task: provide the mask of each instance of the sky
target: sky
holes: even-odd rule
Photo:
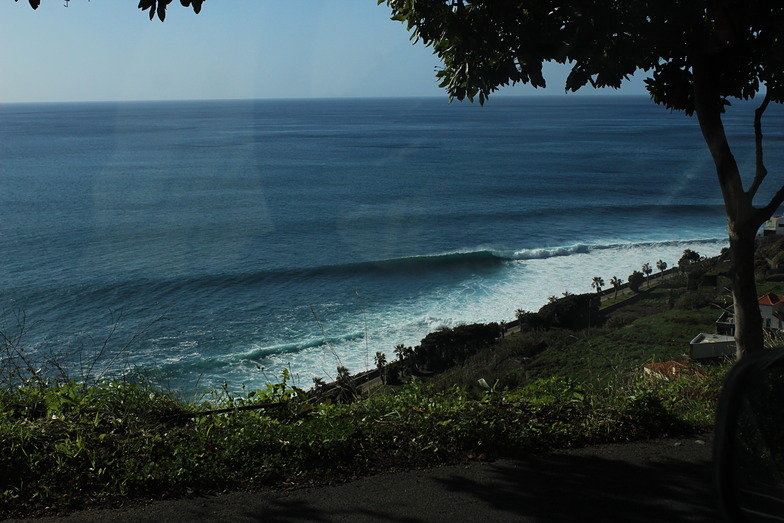
[[[175,1],[170,5],[165,23],[149,20],[147,13],[138,10],[136,0],[72,0],[66,8],[63,0],[44,0],[37,11],[33,11],[26,0],[0,0],[0,103],[31,102],[205,99],[322,98],[445,96],[434,76],[440,61],[422,44],[413,45],[403,24],[390,20],[389,8],[372,0],[207,0],[198,16]],[[545,70],[548,89],[534,89],[527,85],[504,88],[498,95],[562,94],[566,70],[556,65]],[[636,79],[618,91],[622,94],[645,94],[641,81]],[[584,89],[579,94],[611,94],[617,91]]]

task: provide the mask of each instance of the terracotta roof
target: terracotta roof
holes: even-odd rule
[[[759,305],[774,306],[782,301],[781,297],[773,293],[768,293],[758,299]]]

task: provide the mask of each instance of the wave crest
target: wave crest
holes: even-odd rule
[[[721,244],[726,244],[728,240],[721,238],[706,238],[702,239],[657,241],[628,243],[596,244],[577,244],[570,246],[547,248],[526,249],[515,251],[511,259],[520,261],[546,259],[555,257],[568,256],[578,254],[589,254],[594,251],[607,250],[629,250],[637,248],[668,247],[682,245],[686,248],[693,248],[700,245],[714,247]]]

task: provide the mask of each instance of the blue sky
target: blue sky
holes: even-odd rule
[[[373,0],[207,0],[199,16],[173,1],[165,23],[151,20],[137,8],[137,0],[72,0],[66,9],[62,0],[43,0],[40,9],[33,11],[26,1],[0,0],[0,98],[0,102],[26,102],[192,99],[447,96],[436,85],[434,71],[439,61],[423,45],[412,45],[403,25],[389,20],[389,9]],[[548,90],[519,86],[504,89],[500,94],[563,94],[564,69],[548,69]],[[625,94],[645,94],[638,80],[620,90]],[[592,89],[584,89],[584,94],[596,94]]]

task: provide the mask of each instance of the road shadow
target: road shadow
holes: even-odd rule
[[[460,522],[465,521],[522,522],[622,522],[626,523],[673,522],[715,523],[720,520],[711,483],[711,446],[700,440],[661,440],[620,445],[609,445],[500,460],[489,463],[475,463],[365,477],[338,486],[305,488],[289,491],[235,492],[224,495],[156,502],[117,510],[88,511],[40,521],[67,522],[195,522],[221,521],[244,522]]]
[[[440,479],[443,489],[472,497],[482,504],[507,513],[522,521],[571,522],[575,521],[592,522],[620,521],[632,523],[671,521],[676,522],[715,522],[719,520],[715,495],[711,485],[711,464],[709,460],[693,462],[672,459],[643,463],[630,463],[624,459],[566,454],[550,454],[542,456],[534,456],[521,460],[488,465],[488,476],[478,481],[458,475]]]

